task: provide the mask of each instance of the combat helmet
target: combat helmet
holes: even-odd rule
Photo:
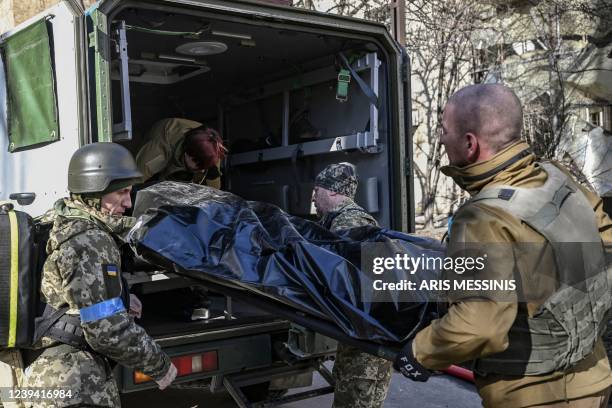
[[[68,190],[72,193],[78,194],[89,193],[100,193],[114,190],[113,188],[118,180],[124,186],[138,183],[142,181],[142,176],[131,153],[124,147],[115,143],[102,142],[89,144],[78,149],[71,158],[68,171]]]

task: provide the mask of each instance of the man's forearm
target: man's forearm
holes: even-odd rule
[[[503,303],[484,300],[473,300],[454,303],[449,309],[447,314],[441,318],[434,321],[427,327],[417,334],[413,342],[413,350],[416,360],[425,367],[432,370],[443,369],[450,365],[474,359],[506,350],[508,343],[508,332],[516,316],[517,308],[516,303]]]
[[[160,346],[146,333],[144,329],[136,324],[133,320],[129,318],[126,312],[122,312],[104,319],[82,325],[88,344],[96,351],[125,366],[137,368],[155,379],[162,377],[169,369],[170,361],[167,355],[162,351]]]

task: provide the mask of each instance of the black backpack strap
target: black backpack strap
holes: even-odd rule
[[[66,314],[69,308],[67,306],[57,309],[47,304],[41,317],[36,318],[35,325],[35,343],[43,337],[49,337],[62,343],[86,350],[90,350],[85,338],[80,323],[80,317]]]
[[[86,340],[81,325],[80,316],[66,314],[68,306],[56,309],[47,304],[41,317],[36,318],[35,325],[35,343],[43,337],[48,337],[61,343],[67,345],[101,356],[109,363],[111,370],[118,364],[113,360],[93,350]],[[32,363],[42,353],[44,349],[26,351],[24,361],[28,360],[26,366]],[[128,297],[127,298],[126,308],[128,308],[129,302],[129,291],[125,291]]]
[[[37,342],[46,335],[50,328],[52,326],[66,313],[69,308],[66,306],[59,309],[56,309],[46,303],[42,316],[35,318],[35,333],[33,343]]]
[[[85,339],[83,331],[81,327],[81,322],[79,316],[65,314],[52,326],[51,326],[46,334],[46,336],[65,344],[84,350],[91,351],[91,349]]]

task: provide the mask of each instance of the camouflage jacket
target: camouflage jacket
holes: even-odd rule
[[[320,221],[321,225],[333,232],[346,229],[368,225],[378,225],[375,219],[351,199],[349,197],[335,209],[326,214]]]
[[[107,300],[120,297],[121,293],[121,258],[117,241],[133,224],[133,218],[106,215],[76,199],[61,199],[54,206],[54,222],[47,245],[48,257],[44,265],[41,287],[42,300],[54,308],[69,306],[68,314],[78,315],[80,310]],[[168,371],[170,363],[169,358],[155,341],[124,310],[98,320],[80,323],[87,342],[93,350],[123,365],[136,368],[155,379],[161,378]],[[50,339],[43,338],[43,345],[50,345]]]

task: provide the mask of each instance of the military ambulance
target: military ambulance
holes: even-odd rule
[[[105,0],[84,11],[76,1],[64,1],[0,36],[0,200],[13,200],[17,208],[35,216],[44,213],[58,199],[67,195],[67,166],[72,153],[82,145],[95,142],[118,142],[137,154],[151,125],[162,118],[181,117],[205,122],[220,130],[230,152],[223,167],[223,188],[248,199],[271,202],[292,214],[312,218],[311,194],[315,175],[331,162],[350,161],[356,165],[361,179],[356,200],[385,227],[406,231],[413,230],[409,89],[408,59],[383,25],[290,7],[249,1],[193,0]],[[227,388],[240,406],[278,394],[287,389],[308,384],[317,369],[327,381],[334,382],[322,363],[334,355],[335,342],[214,292],[208,292],[208,303],[198,316],[180,320],[159,309],[172,309],[172,302],[160,306],[165,294],[194,284],[172,272],[136,264],[124,273],[132,289],[143,301],[145,314],[139,322],[163,347],[179,370],[175,385],[205,387],[215,391]],[[142,374],[121,366],[115,369],[120,389],[123,393],[156,388],[155,383]],[[285,401],[331,392],[332,386],[287,397]]]

